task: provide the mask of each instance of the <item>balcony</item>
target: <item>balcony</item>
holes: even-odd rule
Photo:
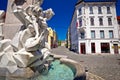
[[[85,27],[79,27],[78,30],[79,35],[80,39],[85,39]]]
[[[85,27],[78,27],[78,32],[81,33],[85,33]]]

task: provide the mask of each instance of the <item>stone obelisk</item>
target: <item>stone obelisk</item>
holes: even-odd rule
[[[3,35],[5,39],[12,39],[15,34],[15,33],[19,31],[21,26],[22,26],[22,24],[14,15],[12,11],[11,5],[12,6],[13,5],[13,1],[17,2],[16,3],[14,7],[15,9],[17,5],[18,6],[22,6],[23,8],[23,9],[27,7],[25,6],[32,4],[33,2],[33,0],[8,0],[7,8],[6,15],[5,23],[3,27]]]

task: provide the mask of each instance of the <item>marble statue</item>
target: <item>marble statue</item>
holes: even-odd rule
[[[13,14],[20,20],[23,25],[19,31],[20,32],[17,32],[12,40],[8,39],[7,39],[0,41],[0,68],[6,68],[10,73],[14,73],[17,69],[22,68],[30,67],[28,65],[28,63],[31,57],[34,57],[38,55],[43,55],[43,59],[47,58],[47,57],[50,53],[48,49],[46,48],[45,47],[45,38],[48,34],[48,30],[47,29],[48,27],[46,21],[50,19],[54,14],[54,13],[51,8],[46,10],[44,10],[40,7],[43,2],[43,0],[34,0],[34,3],[31,5],[27,5],[29,6],[24,9],[23,10],[22,6],[17,6],[17,8],[15,9],[13,9],[13,6],[16,4],[15,1],[11,7],[13,10]],[[19,1],[21,0],[17,0]]]

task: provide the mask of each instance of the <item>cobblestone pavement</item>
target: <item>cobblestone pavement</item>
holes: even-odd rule
[[[82,66],[88,69],[88,71],[101,77],[105,79],[106,80],[120,80],[120,55],[105,54],[101,54],[87,55],[78,54],[68,50],[67,48],[63,47],[57,47],[59,48],[52,49],[51,52],[55,54],[62,55],[67,55],[68,57],[69,58],[74,60],[80,63],[81,65],[82,63]]]

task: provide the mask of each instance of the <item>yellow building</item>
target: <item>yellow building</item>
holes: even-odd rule
[[[51,29],[53,28],[48,28],[48,31],[49,33],[47,37],[47,42],[46,40],[48,48],[51,49],[57,47],[57,36],[55,31],[53,30]]]
[[[54,41],[53,48],[56,48],[58,45],[58,41],[57,34],[55,30],[53,30]]]
[[[67,32],[66,39],[66,46],[69,50],[70,48],[70,44],[71,46],[70,41],[70,27]]]

